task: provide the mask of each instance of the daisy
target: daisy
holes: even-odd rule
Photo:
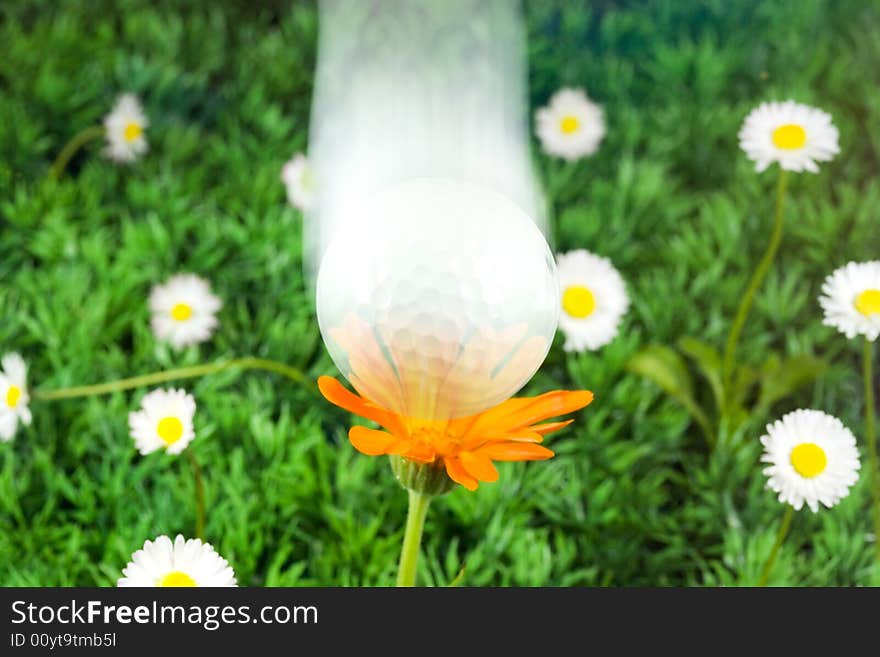
[[[791,101],[762,103],[747,116],[739,133],[740,146],[751,160],[755,162],[757,172],[763,171],[772,163],[777,162],[783,170],[819,172],[817,162],[829,161],[839,152],[837,128],[832,124],[832,117],[824,111]]]
[[[567,351],[596,350],[612,341],[617,334],[621,319],[628,309],[629,300],[623,279],[608,259],[595,255],[583,248],[556,256],[560,285],[560,295],[561,309],[559,326],[567,338],[563,348]]]
[[[104,153],[112,160],[122,163],[134,161],[147,152],[148,146],[145,136],[145,129],[149,126],[149,122],[144,113],[138,98],[133,94],[123,94],[118,99],[112,110],[104,119],[105,135],[108,143]]]
[[[790,504],[798,511],[806,503],[813,512],[818,511],[820,502],[829,508],[848,495],[849,489],[858,480],[859,456],[854,435],[836,418],[821,411],[804,409],[791,412],[767,427],[767,434],[760,439],[765,449],[760,461],[771,464],[762,471],[769,478],[767,486],[778,493],[778,501]]]
[[[148,393],[142,400],[140,410],[129,413],[129,425],[131,435],[139,452],[144,455],[163,448],[170,454],[180,454],[194,438],[193,419],[196,408],[195,399],[183,390],[172,390],[166,391],[160,389]]]
[[[152,313],[151,325],[154,333],[158,339],[168,341],[173,347],[178,348],[203,342],[209,338],[218,323],[215,315],[222,306],[222,302],[212,294],[210,286],[204,279],[192,274],[177,274],[161,285],[154,286],[149,296],[149,306]]]
[[[28,407],[29,397],[26,384],[27,368],[21,356],[16,353],[7,353],[0,361],[1,368],[0,373],[0,442],[6,442],[13,438],[19,421],[26,426],[31,424],[32,416]]]
[[[596,152],[606,132],[602,108],[590,100],[583,89],[562,88],[551,97],[547,106],[536,110],[536,132],[546,153],[571,161],[590,155]]]
[[[225,559],[220,556],[211,545],[198,539],[186,539],[181,535],[177,535],[173,543],[167,535],[161,535],[153,541],[146,540],[142,549],[137,550],[122,572],[123,576],[117,583],[117,587],[236,587],[237,583],[233,570]]]
[[[823,324],[836,328],[850,339],[859,334],[874,342],[880,335],[880,260],[861,263],[851,262],[835,271],[825,279],[819,301],[825,313]]]
[[[311,208],[314,202],[315,190],[315,181],[313,171],[304,153],[297,153],[282,167],[281,180],[285,185],[289,202],[293,206],[301,210],[307,210]]]

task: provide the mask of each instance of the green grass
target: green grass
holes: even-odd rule
[[[444,586],[466,565],[465,585],[739,585],[755,583],[783,512],[760,472],[758,437],[767,418],[755,418],[744,444],[711,453],[684,411],[651,384],[623,370],[627,360],[644,346],[690,334],[720,348],[745,282],[766,241],[772,210],[773,174],[756,175],[736,143],[744,115],[761,100],[792,98],[829,110],[841,132],[841,154],[818,175],[793,176],[781,256],[757,299],[740,348],[741,359],[759,366],[771,352],[818,354],[833,364],[817,382],[771,410],[774,417],[800,406],[825,409],[860,434],[863,412],[858,347],[822,324],[817,298],[823,276],[846,261],[879,257],[880,9],[867,0],[589,2],[527,1],[531,104],[537,108],[561,85],[583,85],[605,108],[610,131],[597,156],[570,166],[535,156],[554,190],[555,249],[586,247],[611,258],[626,277],[633,305],[619,338],[601,352],[569,356],[558,341],[526,392],[578,386],[593,389],[598,397],[573,426],[549,440],[558,455],[548,463],[502,464],[500,482],[445,495],[430,508],[419,581]],[[281,164],[306,143],[318,20],[313,5],[296,3],[110,2],[10,0],[0,6],[0,351],[18,350],[29,361],[31,385],[48,390],[241,355],[281,360],[315,377],[335,371],[323,347],[301,269],[301,216],[288,206],[278,177]],[[242,585],[385,585],[393,583],[407,503],[385,460],[357,454],[344,435],[351,418],[289,380],[267,373],[231,371],[182,384],[197,398],[195,451],[206,472],[208,540],[231,562]],[[128,435],[127,418],[144,390],[86,399],[32,404],[34,424],[0,447],[0,585],[113,585],[132,552],[157,534],[193,533],[193,482],[186,460],[163,455],[139,456]],[[864,475],[849,497],[831,511],[799,513],[769,582],[790,585],[871,584],[869,489]],[[224,301],[220,330],[210,342],[177,354],[156,343],[149,329],[146,297],[151,285],[180,270],[204,274]],[[115,167],[93,147],[79,154],[58,184],[44,178],[50,162],[72,135],[100,119],[123,90],[140,94],[151,120],[149,156],[131,168]]]

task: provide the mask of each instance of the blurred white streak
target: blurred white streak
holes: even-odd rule
[[[353,209],[361,199],[403,181],[421,177],[444,178],[487,187],[515,202],[546,234],[546,222],[541,197],[532,172],[528,141],[525,40],[518,2],[511,0],[321,0],[318,61],[310,130],[309,155],[318,189],[314,206],[307,214],[304,229],[305,265],[313,282],[321,259],[334,234],[361,218]],[[414,223],[424,219],[413,215]]]

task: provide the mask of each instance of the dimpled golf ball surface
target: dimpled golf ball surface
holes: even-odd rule
[[[317,312],[322,335],[334,362],[359,393],[379,405],[412,418],[443,420],[478,413],[509,398],[529,380],[546,356],[558,322],[559,295],[555,264],[545,239],[528,215],[510,200],[486,187],[443,179],[419,179],[387,189],[348,207],[322,259],[317,280]]]

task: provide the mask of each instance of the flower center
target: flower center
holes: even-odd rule
[[[129,122],[125,127],[123,133],[124,139],[129,142],[133,141],[142,135],[143,131],[142,127],[138,124],[134,122]]]
[[[171,416],[163,418],[159,421],[157,431],[160,438],[169,446],[178,441],[183,436],[183,426],[181,422],[177,417]]]
[[[412,428],[412,440],[429,453],[432,452],[440,456],[453,455],[459,451],[461,444],[460,437],[448,433],[443,429],[438,428],[434,426],[422,426]]]
[[[820,474],[825,470],[827,463],[827,457],[825,451],[820,447],[813,443],[801,443],[794,447],[791,452],[790,457],[791,463],[797,473],[806,478],[812,478]]]
[[[6,402],[9,408],[13,408],[16,406],[22,394],[22,392],[20,388],[12,384],[7,391],[6,398]]]
[[[575,318],[581,319],[589,316],[595,311],[596,305],[595,298],[591,290],[587,287],[575,285],[567,288],[563,294],[562,302],[563,310],[569,315]]]
[[[181,571],[172,571],[163,577],[158,584],[161,587],[196,587],[196,582],[192,577]]]
[[[772,141],[775,146],[781,149],[789,150],[800,149],[805,145],[807,137],[805,131],[801,126],[794,124],[786,124],[775,129],[772,134]]]
[[[867,289],[860,293],[856,299],[855,304],[856,309],[863,315],[867,316],[875,314],[880,314],[880,289]]]
[[[560,127],[561,131],[565,134],[571,134],[577,131],[580,125],[580,121],[574,116],[569,115],[564,117],[563,117],[560,123]]]
[[[178,303],[171,309],[170,313],[173,319],[177,321],[185,321],[191,318],[193,312],[190,305],[183,303]]]

